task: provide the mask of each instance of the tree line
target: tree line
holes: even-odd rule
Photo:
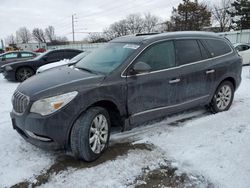
[[[56,36],[55,32],[55,28],[52,26],[48,26],[48,27],[43,30],[44,29],[39,28],[35,28],[31,31],[27,28],[26,27],[22,27],[17,30],[15,35],[13,34],[9,35],[5,40],[6,43],[10,45],[14,45],[18,43],[28,43],[34,40],[39,43],[45,43],[53,45],[62,44],[67,42],[68,41],[66,37],[62,37]]]
[[[250,29],[250,2],[247,0],[221,0],[213,5],[209,5],[203,2],[199,2],[198,0],[190,1],[192,0],[183,0],[177,7],[173,7],[172,12],[170,19],[166,21],[162,21],[159,17],[149,14],[149,13],[143,16],[139,14],[132,14],[121,20],[112,24],[100,34],[90,34],[89,40],[92,42],[101,42],[108,41],[114,38],[121,36],[138,33],[162,32],[177,31],[200,31],[204,30],[218,32],[224,32],[234,30]],[[216,27],[211,27],[213,22]]]

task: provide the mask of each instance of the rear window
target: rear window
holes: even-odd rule
[[[203,41],[212,57],[220,56],[228,53],[231,52],[232,49],[231,48],[226,42],[222,40],[210,39],[204,39],[201,41]]]

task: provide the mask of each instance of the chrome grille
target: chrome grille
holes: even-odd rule
[[[14,95],[13,93],[12,102],[14,111],[18,113],[24,113],[28,106],[29,102],[29,97],[25,95],[18,91],[15,91]]]

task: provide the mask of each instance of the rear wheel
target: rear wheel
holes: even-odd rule
[[[16,72],[16,80],[20,82],[21,82],[25,80],[34,75],[34,70],[28,67],[23,67],[19,68]]]
[[[71,133],[70,143],[72,151],[75,157],[86,161],[93,161],[100,157],[107,147],[109,142],[110,132],[110,121],[108,112],[104,108],[98,107],[93,107],[88,110],[81,116],[77,120],[73,126]]]
[[[232,103],[234,96],[234,88],[233,84],[229,81],[225,81],[221,83],[217,89],[211,103],[211,108],[214,113],[225,111],[227,111],[230,107]]]

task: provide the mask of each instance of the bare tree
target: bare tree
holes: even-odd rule
[[[47,38],[49,41],[49,42],[53,42],[55,39],[56,41],[55,30],[53,26],[48,26],[45,30],[45,34]]]
[[[144,21],[142,17],[138,14],[129,14],[131,15],[127,16],[126,20],[127,26],[127,28],[130,34],[132,34],[141,33],[143,30],[144,24],[143,26]]]
[[[33,37],[37,42],[42,43],[46,43],[46,40],[45,35],[43,30],[39,28],[34,28],[32,32]]]
[[[144,32],[148,33],[153,32],[156,27],[159,23],[159,18],[156,16],[150,14],[150,13],[146,13],[148,14],[145,14],[144,19]]]
[[[107,41],[104,37],[102,33],[98,33],[94,32],[95,33],[90,33],[89,36],[89,42],[94,43],[96,43],[107,42]]]
[[[7,36],[5,40],[5,43],[9,45],[11,45],[16,44],[16,40],[14,35],[12,34],[8,36]]]
[[[108,40],[118,37],[131,34],[143,33],[143,32],[147,33],[151,32],[155,30],[157,25],[158,25],[159,19],[159,18],[148,13],[143,17],[142,18],[140,14],[131,14],[126,17],[126,18],[112,24],[111,24],[109,28],[104,30],[105,39]]]
[[[32,36],[29,30],[25,27],[21,27],[16,33],[16,34],[18,38],[19,40],[20,38],[21,43],[27,43],[31,41],[32,37]]]
[[[220,0],[220,3],[214,4],[212,11],[213,19],[217,22],[219,23],[220,28],[220,32],[222,32],[227,31],[231,23],[231,17],[229,13],[228,15],[228,9],[229,11],[232,1],[233,0]]]

